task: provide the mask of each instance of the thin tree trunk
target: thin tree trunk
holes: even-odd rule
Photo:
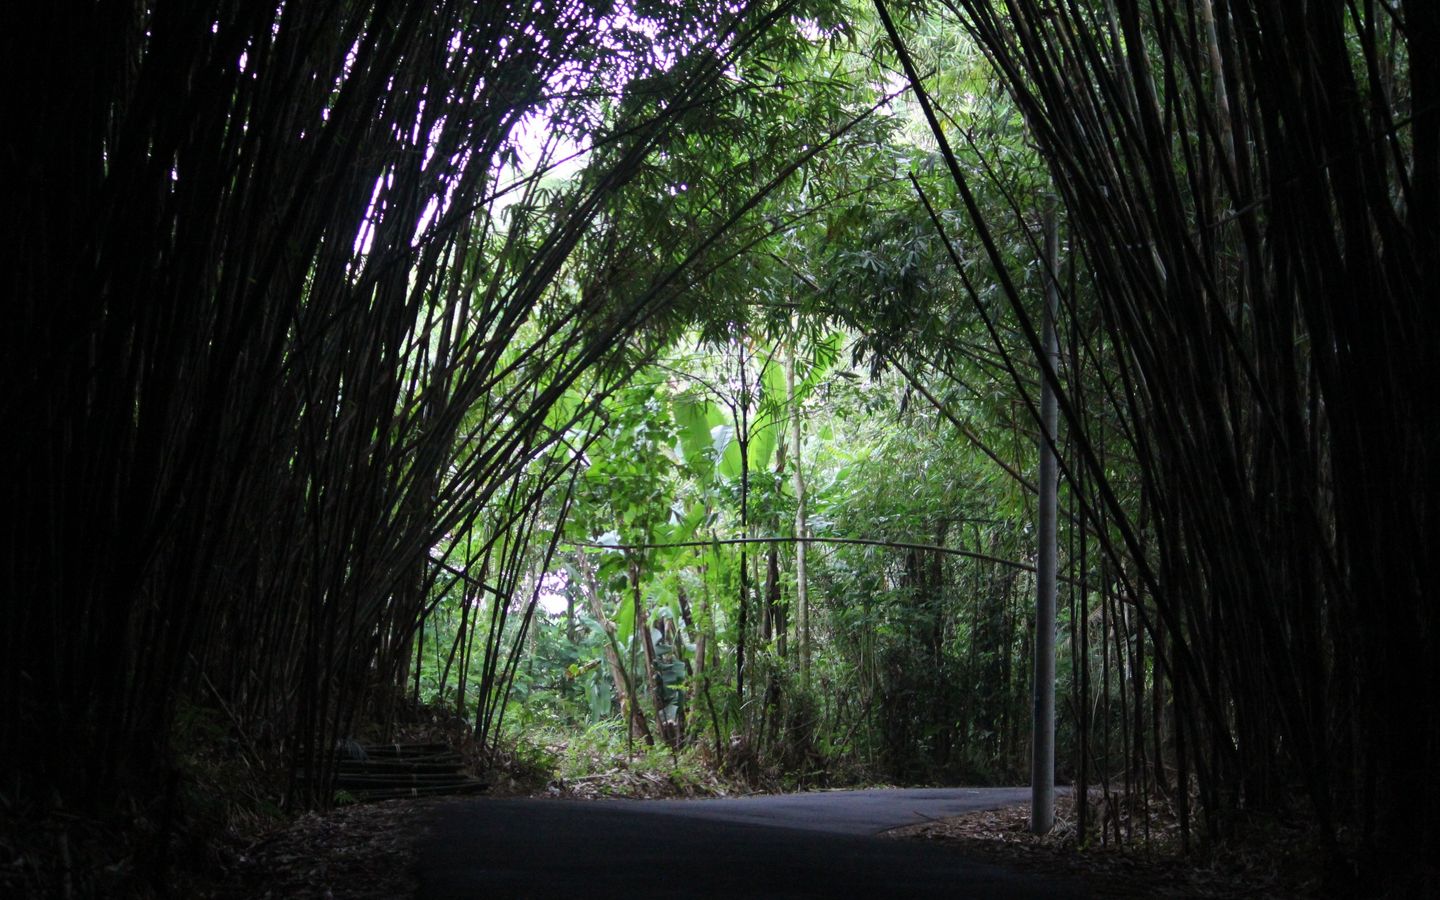
[[[748,452],[750,443],[748,409],[750,397],[744,344],[742,339],[738,344],[740,381],[741,387],[737,418],[739,427],[738,443],[741,465],[741,494],[740,512],[742,539],[749,542],[749,483]],[[748,567],[747,543],[742,543],[740,557],[739,609],[738,622],[736,662],[736,690],[739,708],[743,709],[745,697],[744,684],[747,667],[747,641],[750,579]]]
[[[416,638],[416,646],[413,667],[413,686],[412,705],[418,709],[420,702],[420,694],[423,665],[423,656],[425,644],[424,637],[425,627],[428,617],[421,619]]]
[[[643,713],[634,701],[630,676],[623,665],[616,648],[615,627],[606,614],[601,601],[598,585],[592,572],[587,566],[584,571],[589,590],[584,592],[592,614],[608,638],[604,646],[604,654],[611,673],[612,683],[623,713],[627,721],[627,731],[633,736],[637,731],[642,734],[648,743],[654,743]]]
[[[1058,558],[1057,526],[1058,518],[1058,470],[1056,459],[1058,416],[1054,387],[1049,378],[1041,374],[1041,421],[1038,520],[1038,560],[1034,665],[1034,713],[1032,728],[1031,786],[1032,790],[1031,831],[1037,834],[1049,833],[1054,824],[1055,682],[1055,635]],[[1058,308],[1058,240],[1053,201],[1048,201],[1044,213],[1044,234],[1046,265],[1045,289],[1044,344],[1047,361],[1043,368],[1058,373],[1059,352],[1055,319]]]
[[[795,352],[793,346],[787,355],[785,372],[788,406],[791,418],[792,460],[792,480],[796,503],[794,535],[798,540],[796,544],[796,640],[798,647],[801,687],[807,693],[810,688],[810,651],[808,586],[807,569],[807,514],[805,484],[801,457],[802,435],[802,423],[795,393]]]
[[[1076,777],[1075,795],[1077,826],[1080,846],[1085,846],[1089,828],[1089,789],[1090,785],[1091,729],[1093,721],[1093,706],[1090,698],[1091,690],[1090,651],[1089,641],[1090,623],[1088,596],[1088,529],[1080,527],[1078,536],[1079,544],[1079,661],[1079,718],[1077,722],[1079,758]]]
[[[634,620],[634,633],[631,639],[639,638],[643,652],[643,662],[657,730],[665,742],[674,748],[675,740],[673,731],[665,721],[664,714],[663,685],[656,660],[656,653],[641,589],[641,573],[638,561],[632,560],[629,569],[632,593]]]
[[[775,642],[776,651],[782,660],[787,657],[787,635],[788,625],[782,600],[778,545],[772,544],[767,552],[766,569],[767,637]]]

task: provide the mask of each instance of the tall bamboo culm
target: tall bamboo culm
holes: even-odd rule
[[[1121,593],[1107,615],[1115,660],[1142,680],[1150,654],[1163,685],[1131,684],[1124,770],[1138,794],[1172,789],[1182,823],[1196,800],[1205,839],[1222,839],[1250,817],[1302,808],[1335,864],[1336,877],[1434,884],[1440,785],[1434,778],[1440,723],[1430,685],[1437,682],[1436,547],[1440,483],[1433,475],[1440,420],[1424,382],[1440,354],[1440,308],[1433,301],[1440,247],[1440,10],[1428,3],[1290,3],[1277,0],[1187,0],[1164,4],[952,0],[945,8],[973,39],[1024,115],[1058,190],[1082,273],[1065,322],[1108,377],[1061,390],[1061,414],[1076,449],[1062,464]],[[1013,316],[1035,354],[1042,350],[1033,305],[1009,279],[986,217],[934,114],[930,118],[984,252],[1000,271]],[[1102,459],[1106,442],[1134,461],[1140,500],[1123,499]],[[907,39],[890,23],[891,40],[903,53]]]
[[[684,112],[708,101],[725,69],[781,16],[785,5],[748,5],[658,25],[688,49],[647,95],[630,92],[634,115],[606,120],[584,98],[615,93],[645,74],[597,5],[418,2],[148,2],[43,5],[6,64],[20,124],[6,148],[18,177],[7,206],[11,223],[0,353],[4,412],[17,437],[3,442],[4,506],[0,559],[7,622],[0,632],[0,747],[7,809],[41,817],[54,806],[103,814],[135,799],[160,821],[176,796],[169,745],[179,704],[218,706],[239,745],[282,753],[294,804],[326,803],[334,743],[363,715],[384,719],[403,691],[418,628],[454,563],[431,558],[444,539],[472,530],[487,536],[467,553],[513,596],[530,536],[557,528],[565,483],[580,453],[557,440],[567,422],[545,421],[567,389],[597,398],[624,375],[630,337],[673,297],[673,270],[625,286],[603,280],[608,255],[626,252],[623,241],[593,241],[577,264],[581,244],[610,226],[607,207]],[[524,117],[541,112],[570,122],[595,148],[585,175],[558,192],[506,168]],[[480,667],[483,721],[497,724],[508,659],[492,647]],[[581,57],[591,93],[555,94]],[[553,159],[559,131],[550,131],[542,154]],[[578,291],[552,290],[564,276]]]

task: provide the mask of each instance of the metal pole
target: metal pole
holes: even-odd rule
[[[1054,386],[1043,369],[1058,372],[1059,351],[1055,325],[1058,303],[1058,242],[1054,198],[1045,203],[1043,218],[1045,253],[1045,302],[1043,322],[1043,341],[1046,363],[1042,368],[1040,409],[1042,430],[1039,442],[1039,483],[1036,624],[1035,628],[1031,783],[1032,789],[1031,832],[1038,834],[1049,833],[1054,823],[1055,715],[1055,647],[1057,572],[1058,468],[1054,447],[1058,429],[1058,412]]]

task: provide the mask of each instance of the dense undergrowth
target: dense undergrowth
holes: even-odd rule
[[[637,798],[726,796],[749,793],[777,793],[820,787],[858,787],[888,784],[890,780],[858,764],[838,764],[832,769],[819,772],[794,772],[760,758],[738,735],[717,755],[713,746],[703,743],[677,748],[631,741],[614,722],[603,722],[578,732],[550,730],[517,735],[510,745],[517,761],[523,761],[518,774],[529,776],[530,794],[540,775],[549,773],[540,793],[547,796],[582,798],[624,797]]]

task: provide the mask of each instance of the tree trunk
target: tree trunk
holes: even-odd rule
[[[807,569],[807,515],[805,485],[801,462],[802,421],[795,395],[795,355],[793,347],[786,357],[785,371],[788,406],[791,418],[792,460],[792,480],[796,503],[794,535],[797,539],[795,568],[796,586],[795,593],[797,618],[796,627],[796,639],[799,661],[801,689],[808,692],[810,685],[810,653]]]
[[[787,624],[782,599],[778,550],[778,545],[771,544],[768,551],[766,573],[767,639],[773,639],[776,645],[776,651],[781,658],[787,657]]]
[[[639,636],[643,650],[643,659],[656,727],[662,738],[669,746],[675,747],[674,729],[669,726],[664,717],[663,685],[656,662],[656,654],[640,584],[640,565],[632,560],[629,570],[634,608],[634,634]]]
[[[741,341],[739,349],[740,401],[738,405],[738,442],[741,466],[741,496],[740,513],[742,538],[749,539],[748,499],[749,487],[748,452],[750,444],[748,410],[750,398],[744,345]],[[741,548],[736,670],[736,689],[739,708],[744,709],[744,682],[747,666],[746,662],[749,598],[749,578],[747,544],[742,544]]]
[[[1031,830],[1037,834],[1049,833],[1054,822],[1054,727],[1055,639],[1057,560],[1057,515],[1058,471],[1054,445],[1058,429],[1058,412],[1052,379],[1041,372],[1041,422],[1038,520],[1038,564],[1034,664],[1031,785],[1032,791]],[[1046,270],[1044,333],[1045,361],[1043,368],[1058,374],[1058,345],[1054,321],[1058,304],[1058,241],[1053,201],[1047,202],[1044,215]]]
[[[595,618],[607,635],[607,642],[604,646],[604,654],[611,673],[613,686],[622,711],[629,723],[629,730],[632,735],[638,731],[649,745],[654,742],[643,713],[634,701],[629,676],[615,647],[615,626],[605,614],[594,575],[587,567],[585,575],[589,589],[585,592],[587,601]]]

